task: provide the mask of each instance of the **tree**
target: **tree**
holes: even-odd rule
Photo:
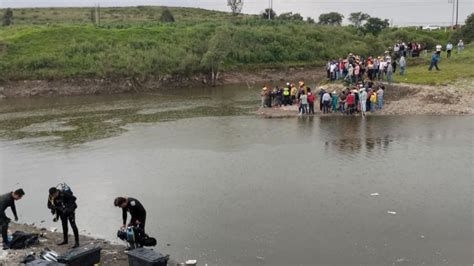
[[[170,10],[166,8],[163,12],[160,18],[160,21],[164,23],[176,22],[175,21],[174,17]]]
[[[274,19],[277,15],[274,11],[275,10],[267,8],[266,10],[265,8],[265,11],[261,13],[262,18],[267,19],[269,18],[270,15],[270,19]]]
[[[335,12],[331,12],[329,13],[321,14],[319,17],[319,24],[325,25],[329,25],[340,26],[344,17],[342,14]]]
[[[243,6],[243,0],[228,0],[228,4],[227,4],[231,9],[233,15],[237,15],[237,14],[241,13]]]
[[[465,22],[465,24],[461,29],[461,33],[463,41],[467,43],[474,41],[474,13],[471,13],[468,17]]]
[[[360,28],[366,20],[367,21],[370,17],[370,15],[360,12],[355,12],[350,14],[348,19],[356,28]]]
[[[372,17],[368,19],[364,27],[366,33],[371,33],[375,36],[377,36],[381,31],[389,26],[389,20],[387,19],[383,20],[379,18]]]
[[[210,40],[207,51],[203,56],[201,63],[205,69],[209,70],[211,74],[211,81],[213,86],[215,86],[220,74],[221,67],[225,59],[230,52],[232,48],[233,41],[232,40],[232,30],[227,26],[220,26],[216,31],[216,32]]]
[[[303,21],[303,17],[298,13],[293,14],[292,12],[287,12],[289,13],[283,13],[278,16],[278,19],[285,20]]]
[[[3,19],[3,26],[10,26],[13,22],[13,11],[9,8],[7,8],[4,14]]]
[[[306,21],[311,24],[314,24],[315,22],[315,20],[313,18],[309,17],[307,17]]]

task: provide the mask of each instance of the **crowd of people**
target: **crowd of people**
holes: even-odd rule
[[[367,111],[373,113],[377,110],[381,110],[383,107],[384,92],[385,88],[383,84],[376,84],[372,81],[364,82],[358,82],[355,86],[347,87],[340,92],[328,90],[322,87],[316,93],[309,87],[305,85],[304,81],[299,81],[297,86],[293,83],[287,83],[284,88],[275,87],[271,89],[267,86],[263,88],[261,93],[262,101],[262,107],[266,108],[287,106],[294,105],[298,105],[298,113],[301,115],[311,115],[315,114],[315,105],[319,106],[319,111],[324,114],[335,113],[339,113],[349,115],[353,115],[359,113],[364,117]]]
[[[407,64],[406,57],[418,57],[424,48],[422,44],[414,42],[405,42],[400,40],[380,56],[368,56],[367,58],[351,53],[346,57],[328,61],[326,65],[327,77],[329,81],[343,80],[347,87],[341,92],[334,91],[330,92],[321,87],[318,92],[314,92],[301,81],[296,84],[288,82],[283,88],[265,86],[262,90],[262,107],[278,107],[297,104],[300,114],[315,114],[314,104],[318,102],[320,111],[325,114],[338,112],[351,115],[360,112],[364,117],[367,111],[373,112],[383,108],[384,86],[381,82],[386,81],[391,85],[393,75],[399,71],[399,75],[405,75]],[[432,55],[429,70],[431,71],[433,67],[439,70],[438,64],[443,49],[443,45],[437,45]],[[445,47],[447,58],[451,57],[454,46],[449,41]],[[457,52],[461,53],[465,46],[461,39],[457,45]]]
[[[344,80],[348,85],[356,84],[360,82],[373,81],[375,80],[382,81],[386,80],[388,83],[392,83],[394,73],[397,71],[397,65],[399,68],[399,74],[404,76],[406,68],[406,57],[410,56],[413,57],[419,56],[420,51],[422,48],[421,44],[413,42],[407,43],[400,41],[393,46],[393,52],[386,50],[383,55],[377,56],[368,56],[367,58],[351,53],[345,59],[341,58],[337,60],[331,60],[327,62],[326,67],[327,77],[329,81]]]

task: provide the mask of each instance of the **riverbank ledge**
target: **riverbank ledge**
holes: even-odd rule
[[[385,84],[384,106],[382,110],[378,110],[374,113],[367,112],[367,116],[374,115],[474,115],[474,80],[463,80],[452,85],[440,86],[417,85],[407,84],[397,84],[391,85]],[[280,118],[295,117],[299,116],[297,104],[291,106],[287,106],[267,108],[259,108],[256,112],[256,114],[266,118]],[[322,86],[328,91],[340,93],[345,87],[341,84],[330,84]],[[325,114],[319,111],[319,103],[315,103],[315,116],[331,116],[342,115],[341,112]]]
[[[40,240],[39,244],[29,248],[20,250],[0,250],[0,265],[4,265],[8,266],[12,265],[21,265],[21,261],[29,254],[35,253],[38,259],[41,251],[48,248],[60,254],[64,253],[70,249],[73,244],[72,240],[70,245],[58,246],[57,243],[61,242],[63,238],[62,233],[49,230],[45,228],[39,228],[33,225],[12,223],[9,228],[10,232],[21,231],[40,235]],[[102,248],[100,265],[121,266],[129,266],[128,257],[125,251],[126,247],[123,245],[114,244],[108,241],[87,236],[80,234],[80,240],[81,246],[99,246]],[[169,260],[168,265],[173,266],[177,265],[177,263]],[[73,235],[69,237],[72,239]]]

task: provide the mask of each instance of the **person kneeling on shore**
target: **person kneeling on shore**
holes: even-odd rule
[[[79,234],[78,229],[76,225],[75,218],[75,210],[77,209],[76,198],[70,189],[67,185],[63,184],[63,187],[59,189],[56,187],[52,187],[49,189],[48,206],[54,216],[53,221],[57,223],[58,219],[61,219],[63,234],[63,242],[57,244],[60,245],[64,245],[68,244],[68,220],[73,230],[75,242],[74,246],[71,248],[75,248],[79,247]]]
[[[8,237],[8,227],[11,220],[6,216],[5,211],[8,207],[10,207],[14,216],[16,222],[18,218],[16,211],[15,201],[21,199],[25,194],[22,188],[17,190],[0,196],[0,224],[3,242],[3,249],[10,249],[10,243]]]
[[[146,211],[142,204],[136,199],[129,197],[128,198],[122,197],[117,197],[114,201],[114,205],[117,207],[122,208],[122,215],[123,221],[122,228],[126,227],[127,216],[127,212],[130,212],[131,216],[131,220],[130,221],[129,226],[135,226],[142,229],[144,233],[145,231],[146,215]]]

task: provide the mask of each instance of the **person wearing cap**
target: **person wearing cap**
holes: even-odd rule
[[[335,91],[333,91],[331,95],[332,99],[332,112],[335,113],[337,112],[338,96],[337,92]]]
[[[436,52],[440,57],[442,49],[442,45],[441,44],[437,44],[439,45],[436,45]]]
[[[464,44],[462,40],[459,40],[458,44],[457,45],[457,52],[460,53],[464,50]]]
[[[266,104],[266,99],[268,95],[268,90],[267,86],[265,86],[262,88],[261,95],[262,106],[263,108],[267,107]]]
[[[318,93],[318,96],[320,109],[321,113],[323,110],[323,96],[325,92],[325,91],[323,87],[320,87],[320,89]]]
[[[307,95],[307,100],[309,108],[308,113],[309,114],[315,114],[314,107],[314,103],[315,97],[312,93],[308,87],[308,89],[309,91]]]

